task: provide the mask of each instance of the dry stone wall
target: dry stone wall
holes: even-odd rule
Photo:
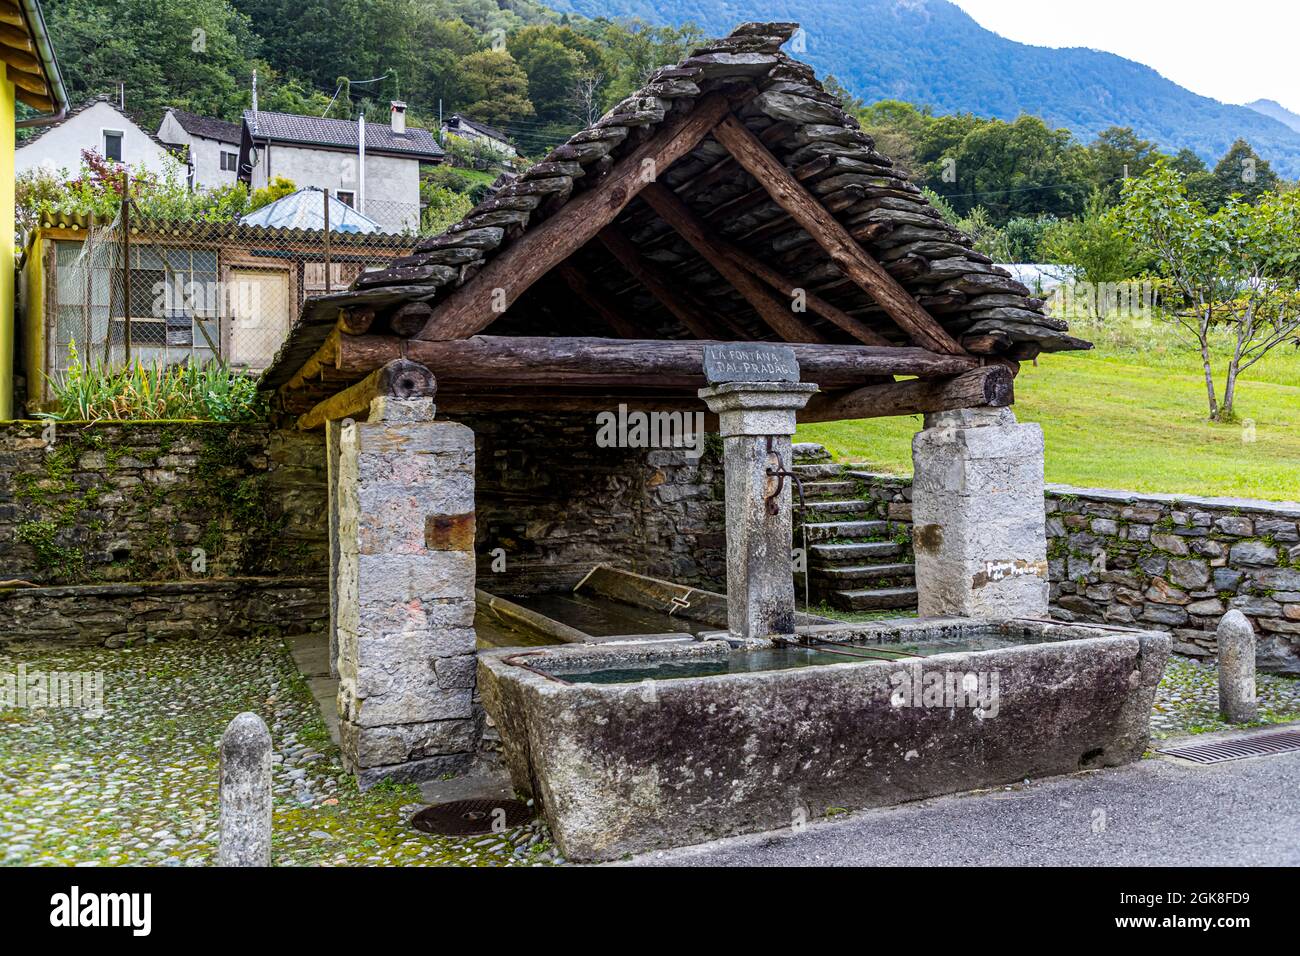
[[[324,576],[328,566],[323,445],[320,436],[273,430],[267,425],[170,422],[55,423],[23,422],[0,426],[0,580],[35,585],[0,588],[0,640],[58,640],[116,646],[136,640],[186,636],[237,636],[265,626],[298,633],[324,629],[329,618]]]

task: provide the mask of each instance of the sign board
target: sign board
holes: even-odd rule
[[[789,346],[761,343],[739,344],[709,344],[704,346],[703,353],[704,374],[707,382],[711,384],[730,382],[799,382],[800,371],[794,351]]]

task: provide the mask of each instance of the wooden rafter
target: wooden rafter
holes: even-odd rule
[[[691,233],[706,243],[705,247],[696,249],[712,261],[718,255],[730,261],[741,274],[755,276],[792,301],[801,290],[805,303],[810,310],[828,320],[864,344],[888,346],[890,342],[866,325],[736,246],[701,222],[681,200],[659,187],[652,186],[643,192],[642,198],[668,220],[665,211],[675,220],[692,222]]]
[[[373,398],[384,396],[399,398],[432,398],[436,391],[436,380],[427,368],[405,359],[396,359],[377,369],[361,381],[321,402],[298,419],[297,427],[302,430],[314,429],[328,421],[361,415],[369,411]]]
[[[916,344],[932,351],[961,354],[964,350],[848,232],[785,167],[744,124],[728,114],[716,125],[714,136],[758,182],[766,188],[776,202],[805,229],[842,271],[876,300]]]
[[[622,338],[646,338],[648,333],[639,324],[627,318],[622,310],[603,290],[591,283],[585,273],[570,262],[565,261],[557,267],[557,271],[573,293],[584,302],[612,329]]]
[[[694,335],[704,340],[723,337],[721,331],[703,306],[688,292],[673,283],[657,265],[642,257],[636,246],[616,226],[610,225],[600,231],[599,240],[627,272],[643,286]]]
[[[683,119],[662,125],[661,129],[615,164],[612,170],[590,189],[570,200],[549,218],[528,231],[484,266],[477,274],[443,301],[417,338],[428,340],[465,338],[486,328],[535,282],[611,223],[651,178],[646,171],[664,170],[696,146],[731,108],[731,102],[719,93],[703,97]]]
[[[659,183],[651,183],[642,190],[641,198],[723,276],[750,305],[766,325],[787,342],[824,342],[825,338],[801,321],[789,304],[778,301],[760,279],[748,272],[734,259],[718,248],[716,235],[701,223],[680,198]]]

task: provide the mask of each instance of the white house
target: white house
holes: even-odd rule
[[[187,156],[190,168],[190,187],[207,189],[232,185],[238,180],[238,160],[242,129],[240,124],[198,115],[173,108],[168,108],[158,129],[157,138]]]
[[[254,110],[244,111],[239,156],[239,177],[255,190],[281,176],[298,186],[325,189],[344,204],[353,207],[389,231],[398,232],[418,227],[420,210],[419,181],[420,165],[441,163],[444,153],[429,130],[405,127],[405,103],[392,103],[390,124],[366,123],[362,150],[361,122]]]
[[[467,141],[481,143],[509,158],[517,157],[517,150],[509,141],[506,133],[488,124],[454,113],[441,125],[444,136],[450,135]]]
[[[75,178],[81,166],[83,151],[90,149],[107,159],[125,164],[133,169],[162,173],[171,161],[168,146],[140,126],[119,108],[113,97],[101,94],[72,109],[61,122],[42,128],[15,149],[15,172],[19,174],[32,169],[43,168],[55,174],[65,173],[67,178]]]

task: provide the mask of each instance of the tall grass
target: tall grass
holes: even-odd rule
[[[265,404],[257,390],[255,378],[233,371],[221,362],[167,366],[158,361],[149,365],[139,362],[117,368],[82,361],[73,342],[70,348],[68,368],[49,377],[50,391],[56,406],[53,410],[42,413],[41,417],[67,421],[128,420],[159,420],[170,419],[236,422],[255,421],[265,416]]]

